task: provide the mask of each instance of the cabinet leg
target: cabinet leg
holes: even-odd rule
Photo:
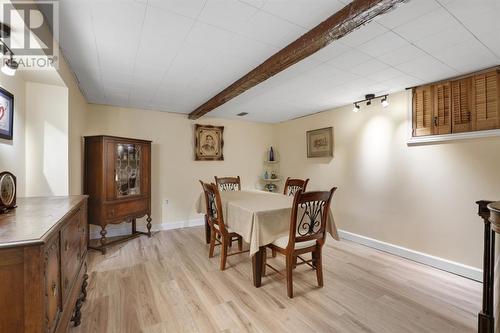
[[[151,229],[152,225],[151,223],[152,219],[150,215],[148,215],[147,220],[146,218],[147,224],[148,236],[149,237],[151,237]]]
[[[101,245],[101,250],[102,254],[106,254],[106,247],[105,249],[106,241],[106,236],[107,232],[105,228],[105,226],[101,226],[101,230],[100,233],[101,237],[100,241]]]
[[[135,234],[137,230],[136,227],[136,219],[134,218],[131,223],[132,223],[132,234]]]
[[[80,296],[77,300],[75,307],[74,313],[72,319],[71,317],[71,321],[73,321],[75,327],[79,326],[81,323],[81,308],[83,304],[82,297]]]
[[[87,293],[88,279],[89,278],[88,274],[85,274],[83,278],[82,288],[81,293],[82,291],[82,297],[81,295],[82,301],[83,302],[85,302],[87,297]]]

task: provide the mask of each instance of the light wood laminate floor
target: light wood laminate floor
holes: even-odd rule
[[[481,301],[481,285],[473,281],[347,241],[336,242],[329,237],[324,248],[324,288],[317,288],[315,272],[305,265],[298,266],[294,273],[294,299],[287,298],[284,277],[268,269],[261,288],[253,288],[251,262],[247,254],[229,257],[226,271],[220,273],[218,249],[214,258],[208,259],[208,247],[204,242],[204,228],[187,229],[157,232],[151,239],[142,237],[109,249],[105,256],[92,251],[89,256],[89,278],[88,298],[82,309],[82,324],[69,332],[247,332],[438,332],[474,332]],[[278,255],[276,259],[268,259],[269,263],[284,269],[284,258]]]

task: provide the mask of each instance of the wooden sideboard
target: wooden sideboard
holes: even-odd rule
[[[19,198],[16,209],[0,216],[0,332],[40,332],[53,333],[66,332],[71,320],[77,326],[80,322],[80,309],[86,297],[87,276],[86,272],[87,236],[88,231],[87,218],[87,196]]]

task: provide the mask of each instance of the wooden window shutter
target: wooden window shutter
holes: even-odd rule
[[[452,106],[452,133],[467,132],[473,130],[472,126],[472,122],[471,93],[471,78],[467,78],[451,82]]]
[[[451,133],[451,86],[449,82],[435,85],[433,86],[434,92],[433,96],[434,98],[434,110],[433,115],[434,129],[433,134],[447,134]]]
[[[414,88],[413,93],[413,136],[420,136],[431,135],[433,131],[432,110],[432,93],[431,86],[424,86],[420,87]]]
[[[498,85],[499,76],[496,70],[487,73],[475,75],[472,80],[472,105],[475,117],[475,130],[485,130],[499,128],[500,111],[498,97],[499,99],[499,89]]]

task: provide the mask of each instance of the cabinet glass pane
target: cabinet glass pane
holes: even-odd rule
[[[116,144],[115,180],[117,197],[123,197],[141,194],[140,184],[141,170],[141,146],[133,144]]]

